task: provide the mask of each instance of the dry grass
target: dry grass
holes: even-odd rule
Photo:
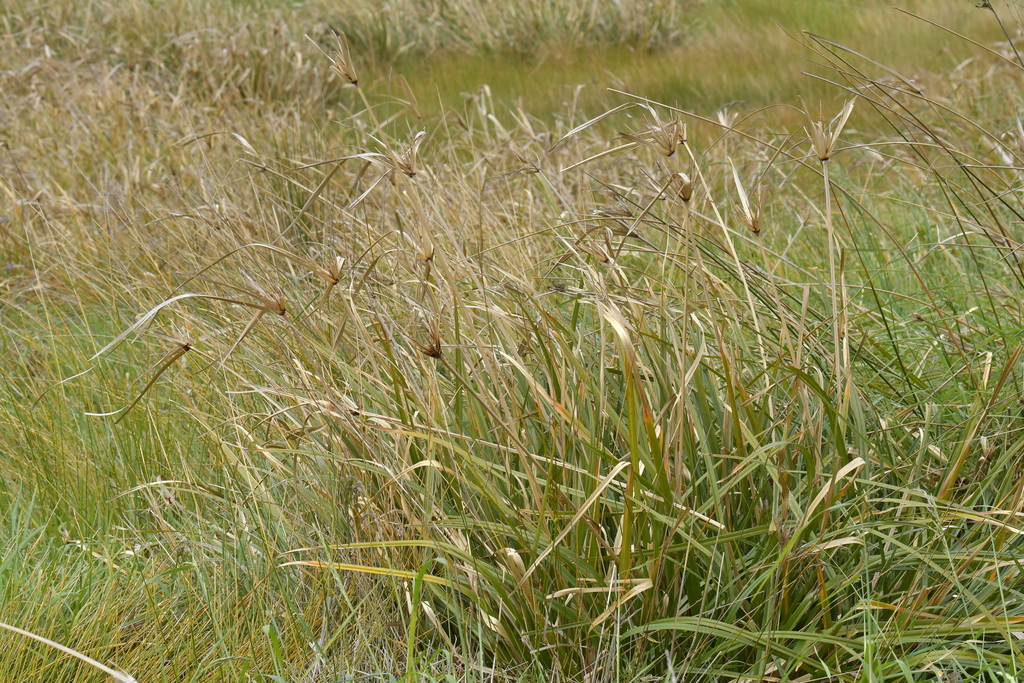
[[[831,44],[805,36],[800,48],[854,105],[852,119],[816,131],[821,108],[733,109],[706,117],[618,91],[614,109],[600,115],[579,99],[549,119],[497,101],[489,90],[426,108],[423,82],[380,77],[380,60],[403,51],[478,50],[554,44],[565,37],[528,28],[553,10],[581,45],[626,39],[683,51],[646,13],[603,15],[612,4],[539,3],[516,15],[499,4],[409,4],[417,23],[366,13],[339,50],[317,8],[242,7],[182,0],[171,5],[10,4],[0,58],[0,344],[12,364],[0,402],[0,610],[4,621],[141,680],[349,681],[366,674],[475,680],[1011,680],[1019,677],[1021,461],[1020,170],[1024,133],[1015,117],[1022,68],[990,11],[971,15],[983,44],[957,46],[974,60],[909,79]],[[0,633],[0,667],[24,679],[97,680],[102,672]],[[766,23],[753,2],[728,21]],[[708,30],[722,50],[759,54]],[[1009,31],[1019,26],[1013,7],[996,6]],[[949,36],[918,21],[907,35]],[[788,59],[776,83],[795,80]],[[889,16],[872,4],[858,17]]]

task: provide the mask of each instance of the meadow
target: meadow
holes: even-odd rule
[[[0,9],[0,681],[532,682],[1003,682],[1024,680],[1024,306],[1023,14],[1014,2],[681,0],[398,0],[214,2],[210,0],[8,0]]]

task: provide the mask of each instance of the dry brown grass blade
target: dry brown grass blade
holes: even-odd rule
[[[62,379],[47,388],[39,394],[29,406],[30,410],[35,409],[39,402],[51,391],[67,383],[92,371],[96,366],[91,366],[83,371]]]
[[[590,157],[574,163],[561,169],[561,173],[565,173],[569,171],[582,166],[606,156],[622,151],[627,151],[640,146],[640,143],[634,142],[629,143],[611,148],[603,151]]]
[[[218,368],[222,368],[228,359],[234,351],[255,327],[266,312],[268,312],[262,309],[256,311],[243,330],[224,354]]]

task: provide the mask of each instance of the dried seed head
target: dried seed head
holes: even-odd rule
[[[426,136],[426,131],[419,131],[407,148],[400,153],[395,152],[390,146],[386,145],[386,155],[374,152],[358,155],[362,158],[379,163],[392,170],[400,172],[411,178],[416,176],[418,169],[418,150]],[[393,177],[392,184],[396,184]]]
[[[282,292],[278,291],[269,302],[268,311],[276,314],[280,316],[285,316],[287,312],[287,303]]]
[[[582,250],[595,258],[600,264],[610,267],[615,266],[615,261],[611,249],[597,241],[590,241],[579,246]]]
[[[251,287],[248,293],[255,298],[256,298],[260,305],[251,306],[259,311],[276,314],[280,316],[286,315],[287,311],[287,302],[280,288],[275,288],[274,292],[269,292],[247,276]]]
[[[335,283],[339,281],[344,267],[345,259],[340,256],[336,256],[329,268],[329,272]]]
[[[432,240],[428,237],[419,243],[418,248],[419,256],[423,263],[427,264],[431,264],[433,261],[435,253],[435,246]]]
[[[411,340],[414,346],[422,353],[426,356],[435,359],[441,359],[443,356],[440,332],[436,327],[429,330],[429,338],[426,344],[421,343],[414,339]]]
[[[682,172],[676,173],[679,184],[678,196],[684,204],[689,204],[693,197],[694,191],[694,184],[687,174]]]
[[[337,43],[337,48],[331,54],[327,55],[331,63],[331,69],[335,72],[351,85],[358,87],[358,80],[347,41],[347,39],[344,34],[340,35],[335,34],[335,38]]]
[[[761,230],[763,195],[764,186],[759,183],[752,203],[741,181],[738,173],[730,158],[729,160],[740,201],[740,206],[735,208],[739,220],[755,234],[759,234]]]
[[[509,142],[509,148],[513,155],[522,166],[514,173],[520,172],[530,174],[540,172],[540,167],[537,161],[531,158],[513,142]]]
[[[600,208],[593,212],[594,217],[605,220],[601,221],[602,225],[610,229],[613,234],[622,235],[628,233],[631,227],[633,215],[632,211],[628,205],[619,198],[614,206]],[[584,233],[589,232],[584,229]]]
[[[436,359],[441,359],[443,356],[442,350],[440,344],[431,343],[423,347],[422,348],[422,352],[428,357]]]
[[[747,206],[741,209],[737,209],[737,213],[742,223],[748,227],[748,229],[756,235],[761,232],[761,215],[760,206],[758,205],[753,212],[748,212]],[[760,200],[760,191],[757,198]]]
[[[806,130],[810,138],[814,152],[821,162],[827,162],[834,153],[841,133],[853,109],[855,101],[850,99],[846,104],[841,112],[826,126],[823,120],[814,121],[805,104],[803,112],[807,121]]]
[[[727,129],[731,129],[735,123],[735,122],[738,117],[738,112],[731,112],[727,107],[723,107],[715,112],[717,120],[721,126]]]
[[[399,169],[409,177],[415,177],[417,170],[418,149],[426,136],[426,131],[421,131],[417,133],[409,147],[400,154],[397,159],[397,165]]]
[[[621,133],[623,138],[654,150],[666,157],[672,157],[680,144],[685,145],[687,140],[686,127],[680,120],[676,119],[665,123],[656,123],[646,130],[635,133]]]
[[[336,256],[333,262],[326,268],[321,268],[317,267],[312,271],[330,286],[338,284],[345,261],[344,257]]]

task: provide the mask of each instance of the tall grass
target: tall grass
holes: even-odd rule
[[[920,83],[827,40],[804,35],[802,47],[854,107],[849,122],[811,101],[802,110],[741,110],[708,118],[618,90],[618,107],[604,112],[571,109],[551,124],[493,101],[486,89],[430,117],[396,78],[389,89],[361,76],[363,37],[306,48],[255,76],[219,72],[217,43],[178,41],[165,62],[139,42],[140,62],[105,73],[89,57],[90,33],[50,46],[36,17],[8,12],[5,83],[0,338],[13,365],[0,403],[2,620],[144,680],[349,680],[367,673],[464,679],[862,681],[1019,679],[1021,460],[1020,158],[1019,63],[1009,44],[978,44],[973,61]],[[0,666],[23,677],[81,680],[103,673],[1,632]],[[1012,26],[1017,16],[1000,5],[986,18]],[[238,55],[253,54],[238,32]]]

